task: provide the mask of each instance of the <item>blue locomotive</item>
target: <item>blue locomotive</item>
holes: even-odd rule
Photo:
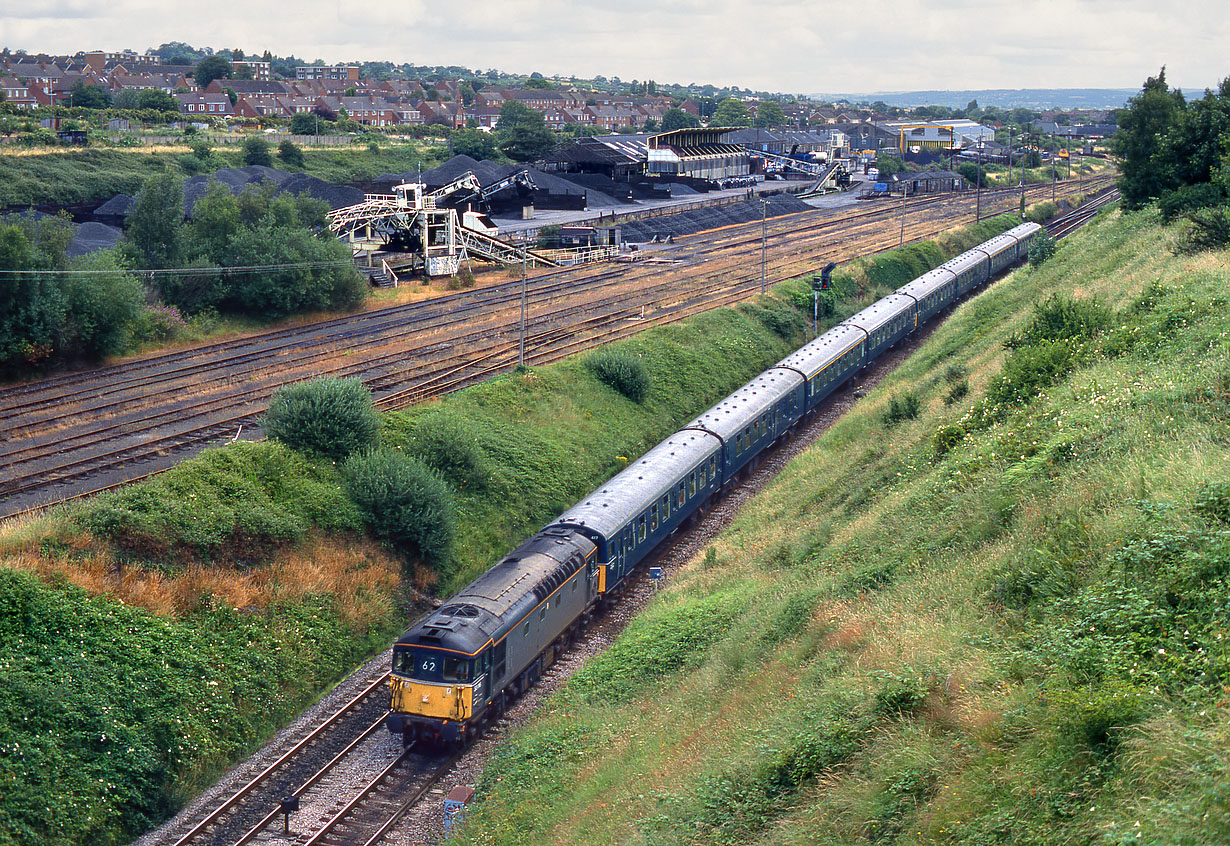
[[[409,743],[417,739],[433,743],[464,743],[533,683],[584,625],[593,608],[624,586],[631,571],[682,523],[713,499],[765,450],[861,368],[963,295],[1022,258],[1041,227],[1032,223],[1020,225],[922,275],[823,334],[750,381],[653,448],[500,561],[455,596],[407,630],[394,645],[388,727]]]

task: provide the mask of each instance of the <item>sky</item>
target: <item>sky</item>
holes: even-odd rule
[[[904,91],[926,89],[1051,88],[1137,88],[1164,64],[1171,85],[1199,91],[1230,75],[1230,19],[1221,0],[1012,0],[894,0],[877,4],[807,0],[464,0],[455,3],[421,0],[215,0],[180,5],[157,0],[0,0],[0,46],[55,54],[91,50],[147,49],[173,40],[216,49],[233,48],[335,62],[377,60],[590,78],[596,75],[674,83],[707,83],[786,93]]]

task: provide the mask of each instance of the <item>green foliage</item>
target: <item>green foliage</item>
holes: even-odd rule
[[[768,329],[785,340],[796,340],[802,338],[807,329],[807,322],[798,309],[785,302],[767,298],[756,303],[745,304],[740,308],[746,313],[756,318]],[[831,298],[822,297],[826,304],[831,310]]]
[[[278,151],[278,156],[283,166],[289,168],[302,168],[305,163],[303,151],[300,147],[290,140],[284,140],[279,144]]]
[[[195,79],[199,88],[203,90],[215,79],[230,78],[232,72],[231,63],[221,56],[207,56],[198,63],[195,72]]]
[[[93,499],[78,519],[85,528],[112,541],[119,548],[146,559],[173,561],[184,556],[209,560],[252,562],[262,560],[273,549],[299,543],[313,527],[323,531],[354,531],[361,525],[358,514],[341,490],[334,470],[318,467],[280,444],[237,442],[221,449],[209,450],[157,477]]]
[[[353,453],[373,447],[379,437],[380,420],[373,406],[370,391],[356,378],[319,378],[308,382],[284,387],[275,394],[262,421],[269,436],[299,451],[340,461]]]
[[[891,181],[891,177],[895,174],[901,173],[905,170],[903,160],[899,157],[882,153],[877,156],[876,162],[876,166],[879,172],[879,181]]]
[[[1208,482],[1200,487],[1194,505],[1194,511],[1203,517],[1224,524],[1230,524],[1230,482]]]
[[[720,102],[710,118],[709,125],[716,127],[743,127],[752,125],[752,115],[746,104],[740,100],[733,98],[726,98]]]
[[[585,364],[598,380],[634,402],[640,403],[644,401],[651,388],[651,381],[646,367],[641,359],[631,352],[624,350],[604,348],[585,357]]]
[[[786,123],[786,116],[780,104],[775,100],[766,100],[760,104],[756,112],[755,125],[759,127],[778,127]]]
[[[57,217],[13,217],[0,219],[0,368],[13,369],[38,365],[47,360],[95,360],[125,351],[145,295],[138,281],[124,271],[113,252],[98,252],[71,263],[64,254],[73,232],[67,221]]]
[[[1187,215],[1188,225],[1183,232],[1175,248],[1181,253],[1194,253],[1210,250],[1223,250],[1230,246],[1230,208],[1223,207],[1199,209],[1191,212]]]
[[[890,397],[889,405],[883,414],[884,426],[891,427],[903,421],[917,418],[921,409],[921,400],[912,393],[907,393],[900,397],[894,395]]]
[[[1037,344],[1056,341],[1078,341],[1092,338],[1107,328],[1111,320],[1111,313],[1100,301],[1089,299],[1075,299],[1057,294],[1053,294],[1034,308],[1030,321],[1020,333],[1015,333],[1006,340],[1004,346],[1009,349],[1018,349]]]
[[[194,217],[181,238],[188,258],[178,266],[192,268],[259,266],[266,269],[221,275],[198,273],[161,277],[163,299],[189,313],[211,307],[264,319],[275,319],[303,311],[352,309],[370,293],[366,284],[354,268],[347,247],[332,237],[324,225],[325,207],[321,201],[305,196],[275,195],[276,187],[266,182],[261,188],[234,196],[224,186],[216,185],[195,204]]]
[[[292,134],[299,135],[316,135],[319,125],[319,118],[316,114],[297,113],[291,116],[289,123],[289,130]]]
[[[0,689],[0,840],[7,844],[125,844],[164,820],[193,792],[205,785],[231,761],[252,748],[374,649],[382,648],[394,622],[385,618],[380,625],[345,623],[330,598],[316,596],[253,612],[218,605],[208,594],[196,598],[197,607],[179,621],[160,617],[64,584],[45,584],[28,574],[0,567],[0,660],[5,680]]]
[[[1182,92],[1169,89],[1165,79],[1165,68],[1157,76],[1147,79],[1140,93],[1130,99],[1127,108],[1120,112],[1118,118],[1119,130],[1112,139],[1112,147],[1120,160],[1120,174],[1119,185],[1127,209],[1139,208],[1176,186],[1174,179],[1161,163],[1166,133],[1176,124],[1186,105]]]
[[[751,599],[748,595],[722,591],[710,596],[698,597],[675,603],[668,609],[660,606],[650,609],[634,620],[610,649],[588,662],[569,682],[569,693],[588,703],[627,701],[646,685],[676,673],[702,659],[705,651],[727,633],[730,625]]]
[[[96,251],[72,263],[76,272],[64,275],[63,289],[66,311],[64,324],[60,331],[62,354],[68,357],[98,360],[125,352],[130,344],[132,330],[144,304],[145,296],[142,285],[135,277],[125,271],[114,251]]]
[[[450,560],[455,518],[451,494],[443,481],[420,461],[390,449],[353,456],[346,464],[344,470],[347,492],[364,517],[365,523],[374,536],[391,544],[405,555],[408,564],[420,560],[441,570]]]
[[[661,131],[668,132],[678,129],[696,127],[700,126],[699,118],[679,108],[670,108],[664,114],[662,120]]]
[[[1209,182],[1204,182],[1191,185],[1184,185],[1163,195],[1158,203],[1164,221],[1168,223],[1198,210],[1224,205],[1227,199],[1223,189],[1219,186]]]
[[[1055,239],[1045,232],[1039,232],[1030,243],[1027,252],[1029,264],[1033,267],[1037,267],[1053,256],[1056,250],[1056,244]]]
[[[458,490],[483,490],[491,479],[491,470],[478,440],[461,418],[445,409],[436,409],[413,420],[413,425],[404,432],[403,449],[440,474]]]
[[[496,140],[501,151],[511,159],[518,162],[527,162],[539,159],[549,151],[556,143],[556,138],[544,121],[543,115],[517,100],[507,100],[501,107],[499,119],[495,129]]]
[[[264,139],[258,136],[250,136],[243,141],[242,148],[242,158],[244,166],[263,166],[270,167],[274,164],[269,145]]]
[[[183,222],[184,218],[184,198],[182,182],[174,175],[168,173],[152,176],[145,181],[135,199],[135,205],[127,220],[125,239],[125,249],[139,269],[161,269],[181,266],[184,254]]]
[[[957,166],[957,171],[966,181],[970,186],[987,185],[986,168],[972,162],[965,162]]]
[[[498,150],[495,137],[493,133],[472,128],[457,131],[451,138],[452,151],[457,155],[465,155],[480,161],[494,159],[498,154]]]

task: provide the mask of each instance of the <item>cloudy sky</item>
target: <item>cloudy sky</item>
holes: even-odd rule
[[[0,47],[55,53],[132,48],[141,51],[168,41],[337,61],[370,60],[456,65],[513,72],[717,84],[793,93],[1005,88],[1135,88],[1165,64],[1170,84],[1199,90],[1230,74],[1230,18],[1222,0],[1012,0],[893,0],[880,4],[795,0],[462,0],[455,2],[415,0],[221,0],[177,6],[164,0],[0,0]]]

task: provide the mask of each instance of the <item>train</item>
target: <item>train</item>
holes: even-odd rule
[[[763,454],[863,367],[968,293],[1022,258],[1042,227],[1027,222],[997,236],[929,271],[830,329],[762,373],[658,444],[512,551],[450,599],[415,623],[394,643],[390,683],[391,699],[387,727],[407,744],[456,745],[471,739],[535,682],[586,625],[591,615],[630,582],[630,575],[669,535],[713,501]]]

